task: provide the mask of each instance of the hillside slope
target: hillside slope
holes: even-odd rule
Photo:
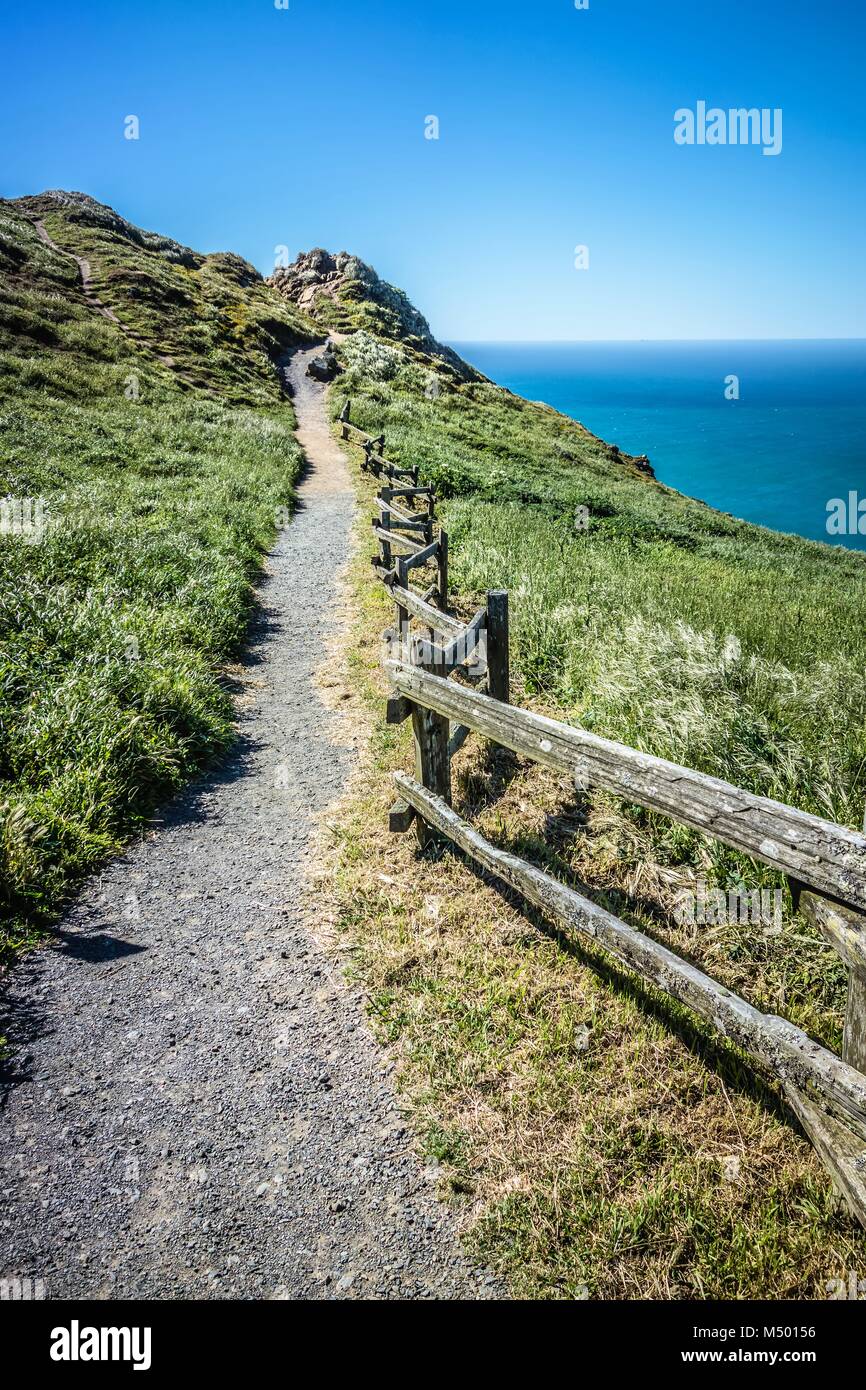
[[[863,1236],[836,1207],[827,1176],[786,1110],[777,1086],[686,1011],[638,983],[599,952],[556,933],[453,856],[418,857],[412,837],[387,834],[391,768],[413,766],[410,733],[386,727],[377,635],[394,613],[370,572],[367,524],[360,525],[350,668],[371,733],[371,763],[340,814],[332,874],[335,920],[350,942],[382,1034],[399,1052],[404,1090],[447,1187],[470,1204],[476,1248],[529,1296],[560,1298],[811,1298],[824,1297],[829,1268],[858,1267]],[[394,325],[356,329],[338,348],[345,368],[330,397],[334,416],[350,401],[353,421],[386,439],[386,454],[434,481],[450,539],[453,602],[469,617],[488,588],[509,588],[513,700],[857,828],[866,798],[866,557],[749,525],[669,489],[574,421],[453,369]],[[847,978],[837,954],[793,910],[787,884],[763,865],[596,789],[583,792],[525,762],[468,742],[452,768],[455,805],[486,837],[571,883],[767,1011],[787,1016],[835,1050],[840,1044]],[[777,893],[772,920],[691,921],[679,909],[703,887]],[[357,484],[370,504],[374,485],[361,473]]]
[[[423,352],[411,313],[392,318],[386,330],[357,326],[339,349],[345,369],[331,397],[335,416],[349,400],[353,421],[374,434],[385,432],[389,457],[418,466],[444,500],[454,548],[456,582],[471,594],[504,583],[517,590],[515,658],[530,691],[580,713],[582,721],[612,735],[631,732],[639,746],[695,763],[781,799],[788,793],[814,810],[859,826],[866,797],[866,733],[861,716],[866,698],[866,555],[743,522],[659,483],[645,457],[631,457],[543,403],[527,401],[486,380],[436,347],[430,333]],[[662,652],[652,683],[693,712],[666,727],[628,682],[628,667],[641,666],[639,651]],[[308,274],[302,302],[326,323],[344,312],[355,320],[365,277],[343,280],[326,297]],[[694,702],[698,694],[712,703],[713,694],[736,701],[743,757],[725,742],[710,748],[720,729],[703,730]],[[808,760],[782,752],[778,736],[794,720],[811,745]],[[272,282],[294,304],[298,287],[286,271]],[[680,651],[694,641],[694,663]],[[719,671],[700,676],[703,662]],[[826,739],[828,718],[838,738]]]
[[[225,666],[243,642],[260,558],[290,511],[299,458],[277,362],[294,345],[339,329],[342,371],[329,400],[334,417],[349,399],[353,418],[436,485],[450,533],[455,604],[468,612],[488,586],[511,590],[514,698],[637,746],[854,826],[861,823],[866,784],[866,557],[744,524],[662,486],[647,469],[564,416],[498,388],[437,340],[407,297],[346,253],[309,252],[268,281],[233,254],[204,256],[135,226],[85,195],[56,192],[0,203],[0,536],[0,948],[10,950],[49,923],[73,887],[233,736]],[[540,932],[456,860],[428,864],[385,835],[389,767],[406,764],[405,732],[382,728],[377,635],[390,616],[362,549],[354,580],[359,617],[348,661],[370,713],[372,773],[346,803],[339,826],[336,916],[353,942],[377,1020],[403,1056],[404,1081],[430,1150],[456,1193],[473,1193],[477,1244],[526,1291],[553,1297],[813,1296],[858,1250],[820,1171],[783,1117],[779,1100],[690,1018],[594,958]],[[845,980],[837,959],[787,909],[783,935],[721,925],[698,932],[673,918],[676,893],[698,882],[786,888],[767,870],[603,793],[580,796],[537,770],[466,747],[455,769],[456,803],[491,837],[574,881],[753,1000],[838,1047]]]
[[[0,497],[7,497],[0,540],[0,953],[49,920],[69,888],[115,847],[156,801],[194,772],[231,734],[231,706],[219,668],[243,638],[258,559],[290,507],[299,456],[276,362],[281,353],[316,334],[313,323],[278,299],[253,268],[234,255],[202,256],[134,226],[85,195],[55,192],[0,204]],[[76,257],[88,265],[93,290],[86,298]],[[92,303],[95,296],[112,312],[112,319]]]
[[[39,546],[4,539],[2,753],[6,909],[21,923],[55,902],[67,878],[96,863],[137,808],[187,773],[227,731],[216,666],[242,635],[252,567],[289,495],[297,454],[276,361],[293,345],[340,328],[345,371],[331,399],[335,411],[351,396],[353,417],[373,431],[385,430],[391,455],[417,463],[448,503],[455,579],[469,592],[504,583],[516,590],[514,659],[527,688],[598,729],[855,824],[866,793],[864,726],[864,557],[746,525],[660,485],[647,468],[565,417],[495,386],[438,341],[407,297],[355,257],[313,250],[266,280],[233,253],[203,255],[135,225],[84,194],[57,191],[0,203],[0,392],[3,396],[1,493],[17,499],[47,499],[52,522]],[[727,659],[734,637],[743,659]]]

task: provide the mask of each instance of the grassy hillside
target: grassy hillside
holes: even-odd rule
[[[452,543],[452,581],[469,602],[496,585],[512,590],[513,658],[524,692],[537,704],[575,719],[588,729],[734,782],[742,787],[860,828],[866,793],[866,555],[778,534],[737,520],[662,486],[631,461],[562,415],[491,385],[447,383],[394,346],[369,352],[356,336],[343,349],[349,367],[332,396],[335,412],[351,397],[353,418],[364,428],[385,432],[389,456],[420,465],[423,478],[435,482]],[[698,834],[666,827],[647,812],[637,811],[623,823],[623,834],[650,830],[655,854],[667,862],[687,862],[700,851],[715,876],[773,877],[720,847],[707,848]]]
[[[371,764],[342,815],[335,841],[335,922],[351,938],[379,1026],[401,1056],[403,1084],[451,1195],[463,1201],[479,1253],[509,1272],[521,1292],[541,1297],[823,1297],[826,1278],[863,1261],[862,1236],[834,1206],[829,1181],[768,1080],[684,1010],[636,983],[600,953],[549,932],[452,857],[419,861],[411,835],[397,841],[385,832],[389,768],[412,763],[406,730],[386,729],[374,635],[392,616],[369,571],[367,535],[355,576],[354,683],[372,728]],[[341,347],[346,369],[331,397],[335,416],[349,397],[353,421],[387,439],[386,453],[436,483],[449,533],[456,603],[468,615],[489,586],[511,591],[515,700],[854,827],[860,825],[866,796],[866,557],[750,526],[663,487],[640,466],[557,413],[481,381],[461,381],[392,331],[386,340],[361,330]],[[505,753],[492,755],[469,744],[455,765],[455,803],[491,839],[554,871],[770,1011],[785,1014],[832,1047],[839,1047],[846,976],[835,953],[793,912],[785,884],[772,871],[667,820],[597,792],[585,794]],[[784,893],[784,927],[684,926],[673,915],[677,896],[701,881],[726,888],[779,887]]]
[[[0,498],[45,500],[46,523],[38,535],[0,534],[0,953],[34,938],[76,884],[231,737],[231,708],[222,670],[243,639],[257,563],[291,500],[299,459],[274,360],[294,343],[333,327],[346,334],[332,407],[387,438],[387,453],[435,482],[450,533],[455,604],[468,614],[487,586],[511,589],[515,699],[599,732],[855,826],[866,801],[866,557],[748,526],[662,487],[642,466],[555,412],[496,388],[436,343],[419,312],[355,258],[312,252],[270,284],[234,255],[203,256],[135,227],[85,196],[53,193],[0,205]],[[335,922],[350,941],[378,1028],[399,1052],[404,1093],[480,1256],[508,1273],[520,1293],[546,1297],[823,1297],[826,1281],[863,1266],[862,1237],[835,1207],[826,1177],[770,1084],[684,1010],[633,980],[600,952],[562,938],[451,856],[418,858],[412,837],[388,837],[389,768],[409,765],[408,730],[384,727],[378,637],[392,613],[370,570],[366,506],[352,581],[357,615],[346,659],[358,710],[371,729],[368,759],[331,831]],[[568,879],[768,1010],[788,1015],[825,1043],[838,1047],[846,980],[837,958],[788,907],[783,931],[681,925],[671,912],[678,892],[696,884],[783,887],[770,870],[602,793],[581,794],[545,772],[469,742],[455,764],[455,804],[489,836]],[[92,289],[119,323],[85,297],[76,256],[89,263]],[[365,501],[373,484],[356,474]]]
[[[113,850],[156,802],[197,770],[230,736],[231,706],[219,669],[243,638],[256,566],[284,507],[290,506],[299,458],[274,362],[279,353],[311,332],[310,321],[281,302],[248,264],[231,255],[202,256],[138,229],[83,195],[49,194],[0,205],[0,498],[45,499],[47,523],[36,544],[22,535],[0,534],[0,957],[48,921],[71,887]],[[36,230],[38,217],[57,246],[89,261],[94,290],[128,332],[85,302],[76,261],[44,244]]]

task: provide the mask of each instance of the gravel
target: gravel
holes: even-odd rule
[[[161,812],[148,833],[87,886],[59,925],[56,943],[25,958],[8,980],[5,1029],[12,1045],[10,1077],[0,1118],[0,1277],[42,1279],[48,1298],[499,1298],[504,1293],[487,1272],[473,1267],[458,1244],[455,1213],[434,1198],[435,1170],[422,1167],[400,1114],[382,1055],[366,1028],[361,1002],[305,927],[303,894],[316,816],[341,792],[353,751],[336,737],[340,716],[323,706],[311,682],[334,626],[334,569],[347,553],[353,497],[344,459],[328,432],[321,387],[303,374],[318,348],[297,353],[285,368],[293,388],[301,441],[314,465],[299,488],[299,510],[270,555],[248,652],[238,675],[239,736],[224,764]]]

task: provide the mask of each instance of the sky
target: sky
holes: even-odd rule
[[[284,0],[136,0],[5,2],[0,11],[3,82],[0,94],[0,196],[12,197],[56,187],[86,191],[135,222],[204,251],[234,250],[269,274],[279,247],[349,249],[407,292],[444,340],[862,337],[866,335],[863,251],[866,222],[866,106],[861,97],[866,38],[866,6],[855,0],[592,0],[585,10],[560,0]],[[675,111],[706,107],[782,110],[782,151],[766,156],[760,145],[675,143]],[[126,117],[138,117],[139,139],[125,139]]]

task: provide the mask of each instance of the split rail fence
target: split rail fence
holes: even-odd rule
[[[390,829],[402,833],[414,823],[421,846],[444,838],[563,927],[589,937],[645,981],[685,1005],[765,1067],[780,1082],[792,1108],[853,1214],[866,1228],[866,836],[711,777],[510,704],[508,593],[495,589],[468,624],[448,613],[448,537],[436,523],[434,489],[419,483],[418,468],[401,468],[384,458],[385,436],[372,437],[350,422],[348,401],[340,420],[343,438],[363,448],[362,467],[380,480],[373,530],[380,547],[372,562],[395,604],[395,628],[390,633],[388,723],[412,719],[416,774],[393,773],[400,797],[390,812]],[[765,1014],[655,940],[540,869],[490,843],[452,809],[450,760],[472,732],[571,778],[582,788],[597,786],[712,837],[786,874],[795,905],[817,926],[848,967],[849,989],[841,1058],[785,1018]]]

